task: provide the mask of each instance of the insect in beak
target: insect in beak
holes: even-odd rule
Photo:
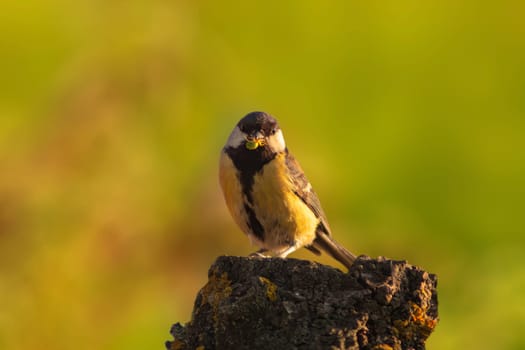
[[[246,142],[245,147],[249,150],[253,150],[257,149],[257,148],[265,145],[265,141],[264,136],[260,131],[258,131],[246,137]]]

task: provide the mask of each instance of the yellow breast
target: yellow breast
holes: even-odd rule
[[[275,251],[281,250],[292,244],[302,246],[311,244],[315,238],[315,231],[319,220],[300,198],[293,191],[292,183],[285,162],[285,154],[279,154],[255,174],[252,189],[251,187],[253,203],[248,203],[238,176],[238,172],[229,156],[223,153],[220,162],[219,178],[227,206],[235,222],[251,239],[253,243],[260,247]],[[264,242],[256,238],[248,227],[248,216],[245,210],[245,204],[251,207],[264,230]]]
[[[300,198],[293,191],[292,182],[289,176],[285,160],[285,154],[280,153],[272,161],[265,165],[261,171],[255,175],[252,191],[254,210],[265,231],[265,245],[268,249],[277,250],[295,242],[299,247],[312,243],[315,237],[315,230],[318,224],[319,220]]]

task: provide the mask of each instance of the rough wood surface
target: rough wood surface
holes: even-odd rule
[[[374,259],[360,256],[347,274],[334,268],[309,261],[291,259],[220,256],[210,268],[208,282],[197,295],[191,321],[184,325],[177,323],[170,329],[175,340],[165,343],[170,350],[253,349],[425,349],[425,341],[437,324],[438,316],[437,307],[436,276],[428,273],[403,261],[395,261],[382,258]]]

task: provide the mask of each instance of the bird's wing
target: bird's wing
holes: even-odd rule
[[[286,155],[286,165],[289,172],[289,176],[293,186],[293,191],[310,209],[320,220],[321,228],[326,234],[330,235],[331,233],[326,217],[319,200],[311,185],[307,179],[301,167],[295,157],[288,152]]]

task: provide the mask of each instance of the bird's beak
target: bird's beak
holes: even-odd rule
[[[246,137],[246,142],[245,147],[249,150],[254,150],[261,146],[264,146],[265,142],[264,135],[259,131],[258,131]]]

